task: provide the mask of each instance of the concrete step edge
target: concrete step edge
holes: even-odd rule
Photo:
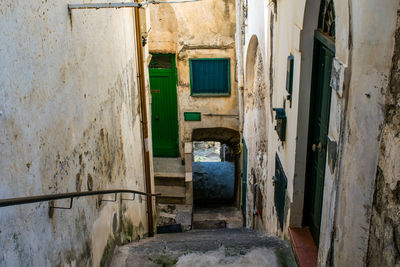
[[[185,198],[186,196],[186,188],[182,186],[157,186],[155,187],[156,193],[160,193],[162,195],[159,197],[172,197]]]
[[[157,178],[183,178],[184,180],[185,176],[185,173],[183,172],[184,173],[176,172],[172,173],[168,172],[154,172],[154,177]]]

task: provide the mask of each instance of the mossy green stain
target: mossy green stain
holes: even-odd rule
[[[115,239],[110,236],[107,241],[107,243],[104,249],[102,257],[100,263],[100,267],[109,266],[116,243]]]

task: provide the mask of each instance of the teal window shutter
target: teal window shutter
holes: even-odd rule
[[[191,92],[192,96],[207,96],[212,95],[223,96],[230,95],[230,59],[220,58],[216,59],[190,59]]]

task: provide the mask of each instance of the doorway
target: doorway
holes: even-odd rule
[[[150,85],[151,96],[152,124],[153,155],[156,157],[176,157],[179,155],[178,136],[178,117],[177,100],[176,77],[175,56],[171,54],[153,54],[149,67]]]
[[[234,201],[235,191],[235,165],[233,151],[228,145],[213,141],[201,142],[193,142],[193,152],[194,160],[192,164],[194,188],[194,198],[193,198],[195,207],[205,207],[227,205],[232,205]]]
[[[318,244],[319,240],[323,199],[325,171],[326,165],[327,141],[330,115],[331,89],[330,83],[332,64],[335,53],[335,27],[334,20],[335,16],[334,11],[333,1],[329,0],[322,0],[320,8],[319,23],[318,28],[314,34],[314,48],[312,78],[310,105],[310,111],[308,137],[306,178],[304,216],[304,224],[309,227],[315,243]]]
[[[235,162],[236,156],[233,148],[226,144],[216,141],[193,141],[193,161],[192,165],[193,177],[193,203],[194,207],[193,220],[193,229],[240,228],[243,223],[240,209],[235,206],[236,172]]]

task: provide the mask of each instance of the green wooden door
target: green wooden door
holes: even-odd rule
[[[311,101],[310,112],[308,145],[307,168],[305,215],[305,223],[309,226],[315,242],[318,244],[320,228],[324,186],[324,178],[326,162],[328,126],[329,126],[331,90],[330,83],[332,65],[334,54],[334,41],[317,31],[315,37],[314,57],[312,78]]]
[[[152,109],[152,130],[153,152],[154,156],[163,157],[175,157],[179,155],[178,144],[178,127],[177,104],[176,77],[175,64],[174,55],[153,55],[149,70],[150,78],[150,87],[152,99],[151,107]]]

